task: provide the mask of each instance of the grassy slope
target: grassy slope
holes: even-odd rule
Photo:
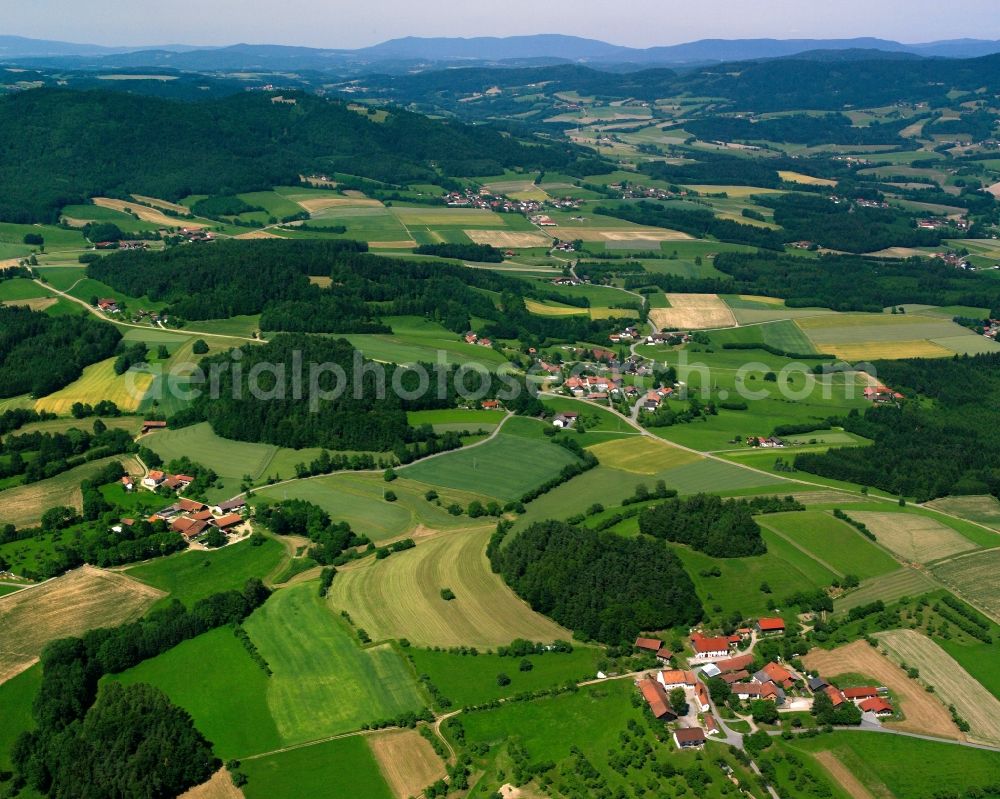
[[[17,737],[23,732],[33,729],[35,725],[31,712],[31,707],[41,682],[41,666],[37,664],[0,685],[0,714],[4,720],[0,727],[0,772],[11,769],[10,750]]]

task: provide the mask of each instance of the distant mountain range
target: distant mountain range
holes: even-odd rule
[[[934,58],[973,58],[1000,52],[1000,41],[963,39],[911,44],[876,38],[834,39],[708,39],[682,44],[641,49],[615,45],[597,40],[554,34],[528,36],[457,38],[402,38],[355,50],[240,44],[224,47],[196,47],[181,45],[136,48],[103,46],[31,39],[14,36],[0,36],[0,63],[91,69],[158,67],[197,71],[238,70],[399,71],[460,65],[531,65],[573,63],[607,67],[696,66],[722,62],[798,57],[808,60],[870,60],[913,57]]]

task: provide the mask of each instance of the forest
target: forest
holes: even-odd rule
[[[645,508],[639,515],[639,531],[647,535],[685,545],[709,555],[722,558],[745,557],[764,554],[767,550],[760,528],[752,517],[756,513],[802,510],[802,506],[791,498],[761,497],[750,500],[723,499],[716,495],[698,494],[684,499],[673,498],[659,504]]]
[[[37,432],[9,436],[0,443],[0,455],[7,455],[6,460],[0,460],[0,479],[23,474],[25,483],[37,482],[87,462],[131,451],[134,447],[132,433],[122,429],[110,429],[99,419],[94,422],[91,432],[77,428],[72,428],[64,433],[47,433]]]
[[[641,164],[640,171],[655,179],[663,180],[678,184],[742,185],[768,188],[779,188],[782,183],[777,170],[782,167],[779,162],[783,159],[774,159],[766,163],[757,160],[713,153],[709,151],[699,151],[698,155],[699,161],[677,165],[659,161],[651,161]]]
[[[642,538],[624,538],[613,533],[601,533],[555,520],[532,524],[503,546],[492,546],[489,551],[493,568],[534,610],[549,616],[578,635],[612,645],[630,645],[639,632],[693,625],[702,618],[702,608],[691,581],[677,556],[659,541]]]
[[[431,119],[395,108],[381,124],[348,109],[346,103],[295,93],[292,103],[272,103],[270,94],[246,92],[198,102],[181,102],[127,93],[44,88],[0,97],[0,218],[16,222],[56,222],[61,207],[101,195],[126,198],[133,193],[175,201],[192,194],[229,195],[298,183],[300,174],[313,170],[338,171],[399,184],[409,182],[438,183],[454,176],[500,174],[510,167],[568,169],[586,152],[571,145],[536,141],[527,144],[493,129]]]
[[[795,114],[752,121],[744,117],[729,117],[717,116],[684,121],[683,130],[704,140],[745,141],[753,140],[803,144],[811,146],[821,144],[858,145],[884,145],[905,143],[899,134],[903,128],[913,123],[913,118],[905,118],[889,123],[874,122],[868,126],[856,127],[850,118],[840,112],[821,115]]]
[[[68,385],[80,377],[84,367],[109,357],[114,353],[122,335],[115,327],[89,319],[86,314],[54,317],[19,306],[0,306],[0,397],[10,397],[28,393],[38,397],[47,395]]]
[[[341,558],[347,549],[368,545],[371,541],[368,537],[354,533],[347,522],[333,523],[328,513],[316,505],[304,500],[290,499],[275,503],[263,503],[255,506],[255,519],[277,535],[297,535],[307,537],[312,543],[308,551],[309,557],[323,565],[339,565],[349,558]]]
[[[253,577],[242,590],[218,593],[198,601],[189,610],[176,600],[134,623],[90,631],[81,638],[64,638],[48,644],[41,655],[42,681],[33,705],[34,730],[20,734],[12,750],[16,786],[27,786],[44,794],[72,799],[100,799],[125,796],[144,797],[173,797],[208,779],[219,766],[208,741],[195,729],[192,719],[157,689],[145,684],[125,686],[113,682],[98,689],[102,676],[119,673],[209,630],[241,621],[266,601],[271,592]]]
[[[946,495],[987,494],[1000,495],[1000,413],[994,400],[1000,387],[1000,354],[948,359],[920,359],[875,362],[879,379],[910,398],[897,405],[873,406],[861,414],[853,411],[842,421],[846,430],[873,440],[871,447],[830,449],[827,453],[797,454],[795,468],[872,487],[923,501]]]

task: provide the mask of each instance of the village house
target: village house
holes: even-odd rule
[[[840,690],[833,686],[827,686],[824,690],[831,700],[833,707],[835,708],[841,705],[845,701],[845,698]]]
[[[692,727],[690,728],[681,728],[674,731],[673,735],[676,745],[681,749],[702,747],[705,743],[706,739],[704,731],[701,727]]]
[[[167,425],[167,421],[144,420],[142,425],[141,434],[144,435],[152,431],[166,429]]]
[[[214,514],[223,515],[233,512],[241,512],[246,505],[245,499],[239,498],[234,498],[211,507]]]
[[[561,429],[565,429],[571,427],[577,421],[579,414],[575,412],[564,412],[556,415],[553,421],[553,426]]]
[[[151,470],[142,481],[142,485],[150,489],[155,490],[166,478],[165,472],[158,470]]]
[[[99,299],[97,305],[98,309],[106,313],[119,313],[120,309],[116,300],[112,299]]]
[[[134,483],[131,477],[126,475],[121,478],[121,482],[123,489],[127,492],[132,492],[134,489]]]
[[[772,701],[779,706],[784,703],[785,697],[785,693],[782,689],[771,682],[759,683],[761,682],[749,682],[745,683],[735,683],[730,686],[732,693],[738,697],[742,701],[759,699]]]
[[[487,410],[501,410],[501,403],[497,400],[483,400],[481,403],[482,409]]]
[[[673,658],[674,654],[671,650],[667,649],[664,645],[657,650],[656,655],[657,659],[663,664],[668,664],[671,659]]]
[[[696,678],[694,672],[686,670],[674,669],[658,672],[656,679],[667,691],[679,687],[687,687],[694,688],[697,684]]]
[[[671,711],[666,693],[661,685],[653,679],[645,678],[638,682],[639,689],[648,705],[653,716],[659,720],[671,720],[676,718],[675,714]]]
[[[783,619],[770,617],[772,618],[762,618],[757,621],[756,626],[758,633],[765,636],[776,635],[781,635],[785,633],[785,623]]]
[[[660,650],[663,645],[661,640],[642,637],[638,637],[634,644],[635,648],[636,648],[643,652],[656,654]]]
[[[765,682],[770,681],[785,689],[791,688],[794,684],[794,679],[791,673],[779,664],[774,662],[770,662],[760,671],[754,674],[754,679],[760,682]]]
[[[850,701],[862,700],[877,697],[879,692],[877,688],[872,685],[867,687],[862,687],[846,688],[842,690],[843,697]]]
[[[869,712],[881,717],[894,715],[894,710],[891,704],[883,698],[878,697],[866,699],[858,703],[858,708],[864,712]]]
[[[730,650],[730,643],[727,637],[723,636],[719,637],[706,637],[700,632],[693,632],[689,639],[697,658],[707,659],[710,658],[723,657],[729,654]]]

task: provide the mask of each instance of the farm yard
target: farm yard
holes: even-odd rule
[[[474,646],[485,648],[508,644],[516,637],[536,641],[568,639],[570,633],[545,617],[535,613],[505,585],[500,577],[492,572],[485,554],[485,547],[493,528],[493,524],[438,535],[418,542],[415,548],[395,554],[384,560],[353,564],[340,570],[331,588],[328,601],[335,611],[346,610],[358,626],[364,628],[374,640],[404,637],[417,646]],[[446,602],[440,595],[442,588],[450,588],[457,598]]]
[[[9,679],[35,664],[45,644],[55,639],[78,635],[94,628],[124,623],[141,617],[163,594],[156,589],[133,580],[124,575],[84,566],[54,580],[0,598],[0,626],[4,631],[0,649],[0,683]]]
[[[961,740],[965,739],[955,726],[945,705],[940,698],[924,690],[921,685],[908,678],[905,671],[864,641],[857,641],[831,650],[813,649],[801,659],[807,668],[825,675],[850,673],[866,675],[890,689],[896,697],[905,716],[903,721],[886,722],[886,726],[899,730]],[[923,674],[927,666],[926,658],[921,657],[906,661],[911,665],[917,666]]]
[[[961,665],[935,643],[925,636],[912,630],[894,630],[876,634],[879,643],[894,661],[918,667],[920,672],[920,682],[934,687],[934,693],[944,705],[954,705],[959,716],[966,720],[970,726],[969,738],[994,745],[1000,744],[1000,701],[964,670]]]

